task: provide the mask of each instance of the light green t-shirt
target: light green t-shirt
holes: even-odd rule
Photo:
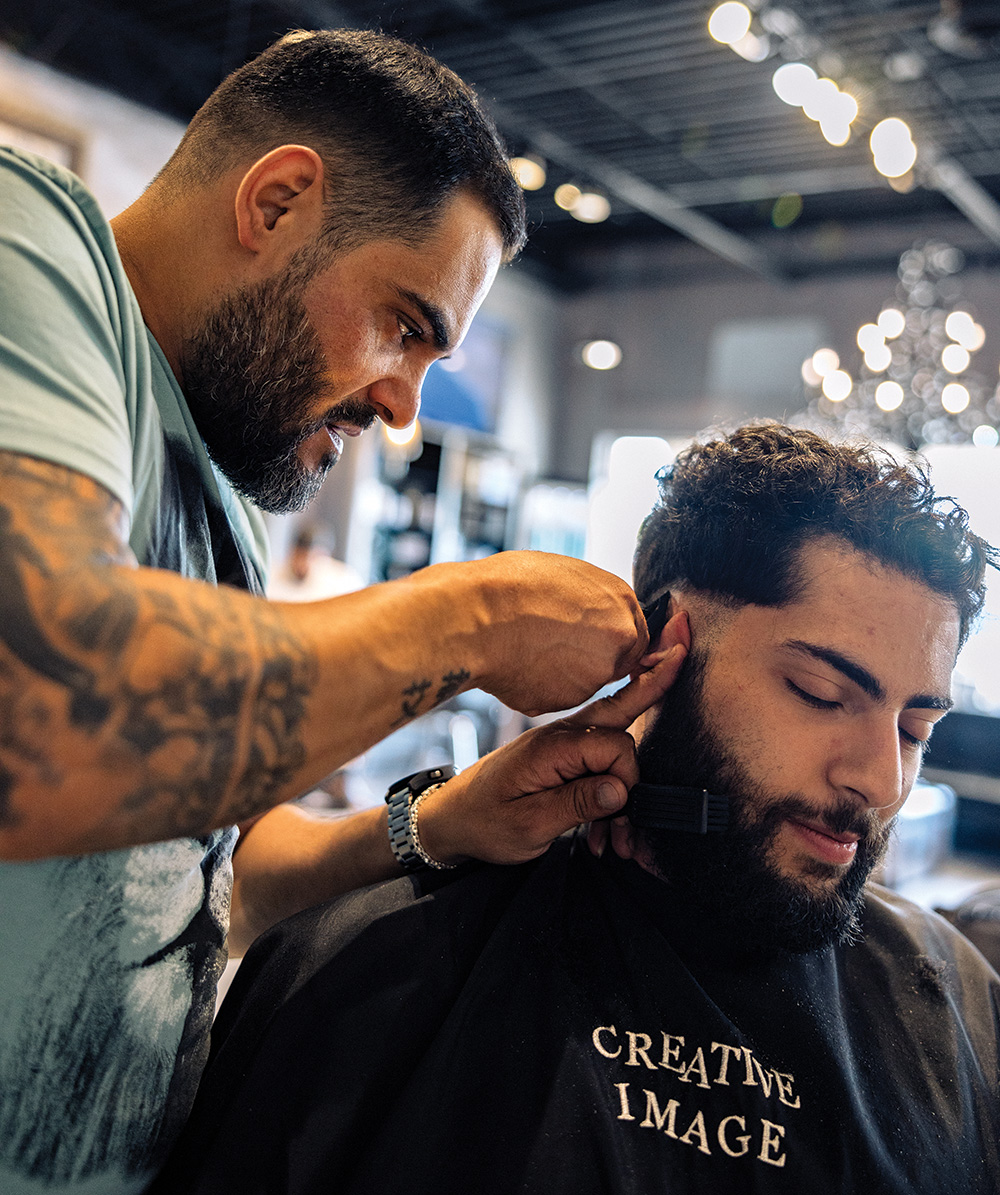
[[[234,828],[207,836],[76,858],[0,864],[0,1193],[14,1195],[132,1195],[142,1190],[187,1113],[205,1056],[218,975],[224,962]],[[131,545],[140,563],[262,592],[266,540],[260,514],[240,500],[209,461],[179,387],[141,315],[116,250],[111,230],[83,183],[61,168],[19,151],[0,149],[0,448],[67,465],[97,480],[119,499],[131,516]],[[0,717],[10,717],[12,698],[0,674]],[[40,636],[35,648],[52,650]]]

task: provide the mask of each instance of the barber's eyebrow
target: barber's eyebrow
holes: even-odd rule
[[[446,319],[439,308],[417,293],[409,290],[399,289],[398,293],[402,299],[410,303],[418,309],[430,328],[435,347],[440,350],[447,350],[452,342]]]
[[[853,682],[875,701],[883,702],[886,696],[884,688],[875,676],[862,665],[833,649],[799,640],[791,640],[786,642],[785,646],[806,655],[825,662]],[[938,695],[920,694],[907,699],[904,708],[930,709],[947,711],[953,707],[952,698]]]

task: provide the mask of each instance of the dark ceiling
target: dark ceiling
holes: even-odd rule
[[[627,278],[672,254],[690,269],[738,268],[785,278],[886,268],[916,239],[939,238],[960,246],[970,264],[1000,265],[1000,4],[995,0],[766,0],[755,4],[754,30],[770,37],[770,57],[748,62],[707,35],[712,0],[641,3],[634,0],[291,0],[0,0],[0,37],[21,52],[186,121],[223,75],[292,27],[348,26],[385,29],[424,46],[473,84],[492,109],[514,152],[539,152],[548,163],[549,182],[528,197],[533,233],[525,263],[566,289]],[[827,145],[816,124],[778,99],[769,80],[785,60],[807,61],[854,95],[861,108],[850,142],[840,149]],[[912,190],[900,193],[875,171],[868,146],[868,131],[886,115],[905,118],[920,149]],[[612,217],[602,224],[583,225],[554,204],[552,188],[565,181],[595,185],[611,199]],[[775,226],[775,200],[784,195],[801,195],[801,213],[786,227]]]

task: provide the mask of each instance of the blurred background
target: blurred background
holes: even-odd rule
[[[78,171],[111,217],[133,200],[172,152],[188,119],[223,76],[292,27],[381,28],[425,47],[475,86],[506,138],[527,199],[532,235],[522,259],[503,272],[460,350],[428,374],[420,422],[402,436],[375,430],[351,444],[309,513],[270,521],[276,596],[310,598],[396,577],[430,563],[525,547],[584,556],[628,578],[634,530],[654,499],[654,472],[702,429],[768,415],[838,433],[862,430],[901,451],[924,453],[940,486],[969,507],[977,531],[1000,543],[1000,6],[992,0],[756,0],[752,4],[607,0],[344,0],[0,0],[0,140],[35,150]],[[947,898],[994,874],[1000,854],[1000,581],[993,579],[990,609],[958,663],[956,711],[938,728],[908,823],[901,825],[885,877],[901,884],[934,875]],[[331,811],[379,801],[388,782],[418,766],[453,760],[461,766],[522,728],[524,719],[473,693],[405,728],[306,798]]]

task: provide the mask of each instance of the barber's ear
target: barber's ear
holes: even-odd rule
[[[314,150],[302,145],[283,145],[272,150],[256,161],[243,176],[234,199],[237,238],[241,246],[269,264],[270,257],[285,259],[290,253],[313,240],[321,231],[324,212],[324,170],[322,160]]]

